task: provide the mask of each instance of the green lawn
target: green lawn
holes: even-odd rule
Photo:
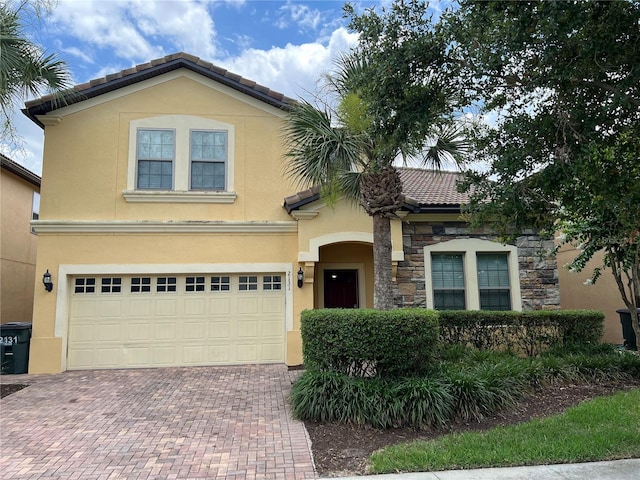
[[[371,473],[409,472],[505,466],[581,462],[640,457],[640,388],[630,391],[585,402],[559,415],[513,426],[501,427],[482,433],[472,432],[447,435],[431,441],[419,441],[391,446],[373,454],[371,458]]]

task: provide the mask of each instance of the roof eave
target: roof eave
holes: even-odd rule
[[[287,111],[292,108],[292,100],[285,97],[281,100],[243,84],[218,72],[197,64],[185,58],[177,58],[163,63],[120,77],[80,90],[75,89],[72,93],[62,97],[56,103],[67,106],[114,91],[119,89],[181,68],[185,68],[266,103],[276,108]],[[57,108],[51,98],[43,101],[35,100],[27,103],[22,112],[43,129],[43,125],[36,116],[47,114]]]

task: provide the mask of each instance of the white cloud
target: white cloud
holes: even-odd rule
[[[216,35],[213,20],[209,14],[206,3],[194,0],[173,0],[158,2],[139,0],[62,0],[52,15],[52,21],[61,32],[72,36],[85,43],[81,50],[90,58],[92,48],[107,49],[118,57],[135,62],[139,62],[160,57],[166,54],[164,44],[169,43],[176,47],[171,50],[179,49],[207,58],[212,58],[217,54]]]
[[[229,70],[291,97],[309,97],[309,91],[314,92],[316,83],[322,74],[330,70],[339,53],[347,51],[357,43],[357,34],[349,33],[345,28],[340,28],[332,34],[327,46],[317,43],[309,43],[301,45],[288,44],[283,48],[273,48],[269,50],[250,49],[243,52],[240,56],[222,61],[216,62],[221,66]]]
[[[318,27],[322,19],[322,15],[320,11],[316,9],[312,9],[308,6],[288,1],[288,2],[279,9],[281,15],[277,24],[279,28],[286,28],[288,25],[290,20],[299,27],[304,30],[310,30],[315,31]]]

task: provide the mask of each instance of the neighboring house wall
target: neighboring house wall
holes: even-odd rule
[[[33,307],[37,236],[31,232],[30,223],[34,209],[34,194],[40,194],[40,178],[20,165],[0,155],[2,162],[0,182],[1,223],[0,240],[1,263],[0,268],[0,323],[17,322],[31,322]]]
[[[557,267],[554,257],[547,254],[553,246],[553,241],[542,241],[534,235],[519,237],[516,248],[495,243],[489,227],[472,230],[464,222],[456,221],[453,215],[435,215],[408,216],[404,218],[403,229],[403,239],[405,254],[405,260],[398,263],[397,282],[394,288],[395,303],[399,306],[409,307],[418,306],[431,306],[428,296],[432,294],[430,272],[428,266],[429,260],[425,254],[425,247],[437,245],[440,251],[448,251],[465,253],[464,244],[474,244],[468,240],[476,239],[492,243],[475,242],[474,251],[503,252],[509,256],[512,296],[512,308],[518,310],[558,309],[560,305]],[[465,276],[468,287],[471,282],[474,288],[467,288],[467,305],[477,306],[477,286],[473,277],[477,273],[469,271]],[[517,258],[511,256],[509,250],[517,250]],[[452,240],[457,240],[449,250],[448,246]],[[515,273],[519,269],[519,279]]]
[[[605,326],[603,341],[615,344],[623,344],[622,331],[619,314],[615,311],[625,307],[614,278],[609,269],[604,270],[595,284],[589,284],[595,267],[602,266],[603,258],[603,253],[597,253],[581,272],[572,272],[567,268],[560,268],[560,297],[562,309],[593,309],[602,311],[605,315]],[[565,244],[558,253],[558,264],[562,266],[568,264],[577,256],[578,250]]]

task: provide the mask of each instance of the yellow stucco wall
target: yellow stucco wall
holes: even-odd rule
[[[579,252],[570,246],[564,246],[558,253],[560,296],[561,309],[593,309],[602,311],[605,315],[605,328],[603,341],[615,344],[622,344],[623,340],[619,314],[615,311],[625,307],[613,276],[609,269],[605,270],[595,284],[585,284],[591,277],[595,267],[602,266],[603,254],[599,253],[590,261],[582,272],[572,272],[562,266],[571,262]]]
[[[283,207],[283,199],[296,191],[296,185],[284,176],[282,130],[284,112],[189,71],[178,70],[52,112],[41,121],[46,125],[38,252],[36,272],[48,270],[54,274],[54,288],[51,293],[35,288],[33,334],[29,373],[59,372],[64,369],[71,278],[79,272],[94,273],[93,268],[106,271],[160,273],[168,269],[188,274],[193,265],[223,273],[228,266],[233,272],[258,271],[261,265],[273,265],[290,277],[287,287],[286,363],[294,366],[303,362],[299,320],[301,311],[317,305],[318,285],[315,281],[318,264],[361,264],[365,286],[363,306],[373,306],[372,220],[360,208],[342,200],[332,207],[319,200],[289,215]],[[150,122],[168,122],[166,128],[185,129],[193,122],[212,122],[229,127],[233,187],[224,203],[192,197],[192,192],[170,192],[152,200],[132,190],[135,162],[133,144],[137,126]],[[403,259],[401,221],[392,220],[394,262]],[[307,273],[302,289],[297,287],[295,276],[300,267]],[[174,165],[182,160],[177,146]]]
[[[32,214],[33,202],[33,193],[39,191],[38,187],[2,168],[0,176],[0,213],[1,217],[0,244],[0,323],[17,322],[31,322],[34,292],[34,281],[36,269],[36,258],[37,236],[31,233],[30,223]]]

